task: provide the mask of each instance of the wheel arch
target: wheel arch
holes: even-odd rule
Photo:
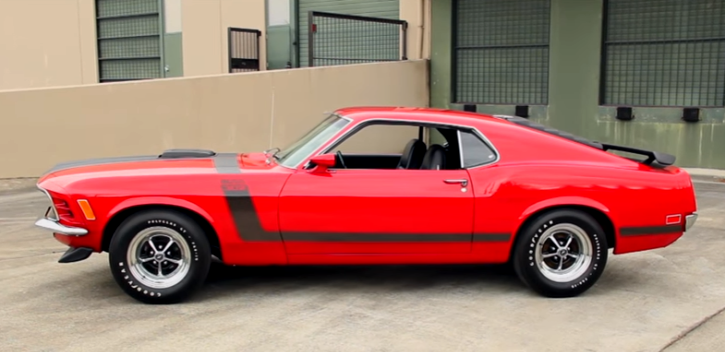
[[[571,198],[569,202],[564,202],[548,201],[543,204],[538,204],[531,207],[521,215],[519,225],[514,232],[515,237],[510,249],[509,258],[513,258],[513,253],[520,237],[519,232],[529,224],[537,219],[540,215],[554,210],[567,209],[579,210],[591,216],[601,226],[605,233],[605,237],[607,241],[608,248],[615,248],[616,244],[616,228],[614,222],[611,218],[609,209],[597,202],[591,200],[583,201],[571,201]]]
[[[184,206],[180,205],[164,203],[146,203],[130,205],[114,211],[103,230],[101,249],[103,251],[108,252],[111,240],[116,230],[123,222],[131,216],[140,212],[152,210],[169,210],[178,212],[189,217],[201,227],[209,241],[212,254],[221,260],[222,256],[221,244],[217,233],[210,220],[199,212]]]

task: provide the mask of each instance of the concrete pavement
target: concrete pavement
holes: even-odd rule
[[[137,303],[118,289],[108,269],[107,255],[94,255],[84,262],[58,265],[57,260],[66,248],[31,223],[45,210],[46,201],[38,191],[19,191],[0,194],[0,306],[0,351],[84,351],[88,350],[131,351],[204,350],[225,351],[627,351],[723,351],[724,314],[718,314],[725,306],[725,183],[703,181],[696,184],[700,217],[694,229],[667,249],[611,257],[600,282],[582,297],[558,300],[541,298],[522,286],[513,274],[497,267],[447,266],[245,268],[216,267],[200,294],[184,305],[150,306]]]

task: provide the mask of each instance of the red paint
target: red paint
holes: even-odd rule
[[[500,161],[468,170],[376,170],[348,169],[328,170],[324,167],[311,170],[286,168],[266,160],[264,153],[239,154],[237,158],[240,173],[219,174],[212,159],[151,160],[77,167],[44,175],[39,181],[39,186],[67,203],[74,216],[62,218],[61,224],[88,228],[88,236],[54,236],[64,244],[101,251],[103,233],[109,220],[127,208],[146,205],[162,205],[182,208],[196,213],[210,223],[219,238],[224,263],[242,265],[301,264],[496,263],[508,260],[516,232],[531,214],[556,206],[579,206],[597,209],[608,217],[616,229],[614,253],[619,254],[665,247],[678,239],[683,233],[622,236],[618,230],[623,227],[664,226],[668,215],[681,214],[682,220],[697,209],[692,183],[686,172],[674,166],[658,169],[496,118],[483,115],[432,109],[396,108],[349,108],[337,112],[353,121],[331,140],[366,120],[378,118],[434,122],[475,127],[490,140],[500,155]],[[222,180],[226,182],[243,181],[251,197],[262,229],[268,233],[292,236],[296,232],[329,232],[373,234],[388,233],[419,235],[452,234],[473,238],[473,234],[512,234],[507,242],[475,242],[471,240],[444,242],[301,242],[289,241],[251,242],[241,239],[221,188]],[[77,199],[88,199],[97,220],[84,220]],[[461,191],[461,185],[443,183],[445,179],[469,179],[466,193]],[[324,156],[317,160],[329,166],[331,156]]]

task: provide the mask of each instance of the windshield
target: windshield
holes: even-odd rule
[[[290,146],[278,152],[275,156],[279,164],[288,167],[295,167],[301,162],[310,154],[321,146],[336,134],[349,124],[349,120],[343,118],[336,114],[332,114],[315,127],[309,132]]]

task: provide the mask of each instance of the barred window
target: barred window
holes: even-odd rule
[[[693,106],[704,107],[725,105],[725,1],[719,0],[605,0],[605,11],[601,103],[605,105],[632,106]]]
[[[458,103],[538,105],[548,104],[550,8],[550,0],[456,0],[454,4],[455,25],[454,72],[455,77],[454,92],[454,100]]]
[[[107,82],[159,78],[163,77],[162,68],[162,51],[160,11],[158,0],[96,0],[99,72],[99,82]]]

